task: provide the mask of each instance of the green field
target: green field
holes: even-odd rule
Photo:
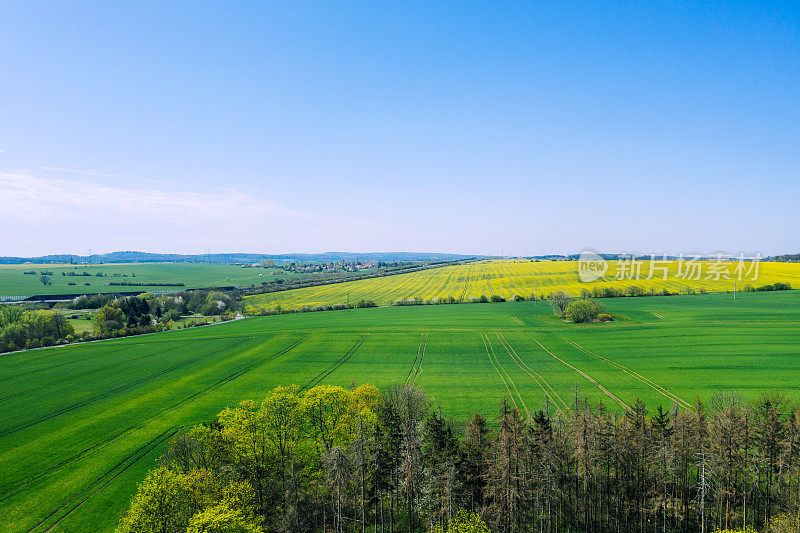
[[[706,400],[717,392],[734,390],[749,398],[776,388],[800,398],[800,291],[740,294],[734,302],[730,294],[608,299],[603,302],[618,319],[610,324],[569,324],[554,318],[546,302],[397,307],[271,316],[206,327],[0,356],[0,509],[4,531],[92,531],[110,531],[146,471],[152,467],[165,442],[178,428],[212,419],[222,408],[247,398],[260,398],[274,385],[327,383],[344,385],[370,383],[380,386],[408,381],[423,387],[448,416],[460,423],[477,410],[493,418],[501,397],[509,396],[522,411],[566,409],[575,390],[620,412],[638,396],[653,410],[657,405],[690,404],[698,396]]]
[[[247,286],[273,280],[277,277],[287,277],[292,274],[284,274],[282,270],[258,268],[243,268],[239,265],[194,263],[123,263],[119,264],[87,265],[35,265],[31,264],[17,265],[0,265],[0,297],[7,296],[65,294],[91,294],[109,292],[136,292],[178,290],[186,288],[203,288],[215,286]],[[119,286],[107,285],[112,282],[147,283],[184,283],[186,287],[140,286]],[[49,277],[52,284],[45,286],[40,282],[40,275],[44,270],[54,273]],[[93,276],[65,276],[61,272],[89,273]],[[104,277],[94,276],[98,271],[108,275]],[[35,275],[23,273],[35,271]],[[113,278],[114,273],[121,275]],[[70,281],[76,285],[69,285]]]

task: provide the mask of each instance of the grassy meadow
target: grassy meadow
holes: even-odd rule
[[[111,531],[145,472],[153,466],[166,441],[180,428],[212,419],[219,411],[244,399],[259,398],[276,385],[354,384],[371,383],[381,386],[406,382],[425,388],[432,400],[460,425],[476,410],[493,420],[501,397],[509,397],[523,412],[567,410],[576,391],[621,413],[638,396],[651,408],[676,404],[688,408],[698,396],[706,401],[716,393],[733,390],[749,398],[777,388],[800,399],[800,291],[741,293],[734,302],[730,294],[608,299],[602,301],[617,320],[607,324],[569,324],[555,318],[546,302],[404,307],[293,314],[248,319],[213,326],[12,354],[0,356],[0,508],[4,531]]]
[[[623,290],[632,285],[639,286],[646,291],[667,289],[672,292],[685,293],[688,289],[713,291],[733,291],[736,262],[726,263],[729,279],[713,274],[712,261],[699,262],[701,270],[700,279],[686,279],[678,277],[679,263],[675,261],[668,262],[667,280],[663,280],[663,271],[657,270],[651,280],[646,279],[651,271],[649,261],[644,261],[640,268],[640,279],[614,279],[614,275],[622,267],[618,261],[609,261],[609,269],[604,278],[591,283],[582,283],[579,278],[577,261],[488,260],[468,264],[456,265],[387,277],[354,281],[251,296],[246,298],[246,308],[251,314],[273,309],[279,305],[284,309],[295,309],[305,306],[332,305],[371,299],[379,305],[390,305],[394,300],[446,298],[465,299],[496,295],[511,299],[514,295],[543,297],[560,289],[577,297],[585,289],[610,287]],[[774,263],[760,262],[758,279],[753,281],[743,271],[743,279],[736,285],[740,290],[748,283],[757,286],[779,282],[791,283],[793,287],[800,287],[800,263]]]
[[[279,276],[289,276],[278,270],[259,268],[243,268],[239,265],[195,263],[122,263],[118,264],[86,265],[53,264],[39,265],[29,264],[17,265],[0,265],[0,296],[7,296],[63,294],[90,294],[110,292],[119,292],[180,290],[186,288],[204,288],[214,286],[246,286],[272,280]],[[184,283],[185,287],[167,287],[155,285],[133,286],[108,285],[112,283]],[[41,272],[53,272],[49,277],[51,285],[43,285],[40,280]],[[77,276],[62,275],[62,272],[88,273],[92,276]],[[104,273],[105,277],[96,277],[96,273]],[[37,274],[24,274],[33,271]]]

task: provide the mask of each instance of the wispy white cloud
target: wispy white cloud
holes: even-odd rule
[[[86,170],[74,169],[59,167],[41,166],[40,169],[48,171],[63,173],[73,174],[77,174],[85,176],[100,177],[117,177],[120,175],[116,174],[103,173],[94,171]]]
[[[132,247],[151,250],[199,251],[211,246],[217,249],[236,250],[292,249],[297,235],[317,235],[330,232],[336,224],[336,218],[291,208],[255,192],[232,187],[221,187],[215,190],[198,191],[133,183],[121,185],[115,180],[108,180],[100,173],[61,171],[58,177],[54,166],[43,173],[27,171],[0,172],[0,225],[9,230],[0,235],[0,255],[17,254],[33,254],[63,250],[83,249],[86,242],[93,242],[96,249],[113,250]]]
[[[178,221],[183,225],[219,220],[300,219],[314,217],[310,214],[288,208],[276,202],[236,188],[222,188],[210,191],[196,191],[162,188],[127,186],[78,179],[46,177],[27,172],[0,173],[0,194],[3,214],[27,220],[32,220],[43,215],[69,217],[85,213],[96,219],[101,216],[108,216],[117,219],[133,216],[140,219],[145,216],[154,216]],[[85,175],[100,177],[105,174],[81,172]]]
[[[128,250],[187,253],[234,251],[270,252],[349,250],[354,251],[408,250],[427,251],[466,251],[452,245],[459,233],[465,231],[462,221],[449,215],[440,221],[439,215],[410,217],[403,209],[387,209],[370,212],[355,202],[344,204],[332,202],[330,208],[315,210],[297,208],[271,198],[260,190],[224,185],[214,189],[191,189],[154,181],[92,171],[47,167],[34,170],[0,172],[0,255],[32,256],[51,253]]]

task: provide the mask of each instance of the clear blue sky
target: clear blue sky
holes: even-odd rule
[[[395,2],[113,3],[20,1],[0,3],[0,225],[0,256],[133,249],[165,252],[395,250],[522,254],[578,251],[587,246],[604,251],[774,253],[800,250],[800,4],[748,2],[703,5],[699,2],[523,2]]]

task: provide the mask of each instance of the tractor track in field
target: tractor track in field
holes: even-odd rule
[[[362,334],[350,348],[341,356],[313,378],[300,389],[302,391],[306,390],[319,384],[333,372],[350,360],[350,359],[358,350],[362,346],[369,334]]]
[[[548,349],[539,341],[531,335],[529,334],[530,338],[554,358],[566,366],[580,374],[586,379],[592,383],[607,396],[616,402],[627,411],[631,411],[630,406],[593,378],[586,373],[556,355]]]
[[[470,264],[467,269],[465,277],[464,287],[460,296],[459,299],[463,302],[466,296],[466,294],[468,290],[470,278],[470,275],[472,271],[472,264]]]
[[[82,489],[27,531],[31,533],[42,528],[44,532],[49,532],[92,497],[140,460],[145,457],[162,443],[167,441],[183,428],[181,427],[167,429],[146,443],[142,445],[88,485]],[[47,527],[48,522],[57,516],[59,517]]]
[[[510,315],[513,322],[514,321],[516,324],[524,326],[525,324],[518,318],[514,315]]]
[[[71,376],[66,376],[51,382],[45,384],[44,386],[48,387],[71,380],[85,378],[85,377],[98,372],[109,370],[116,367],[151,357],[155,357],[154,354],[145,354],[128,360],[120,361],[104,366],[93,369]],[[29,389],[27,390],[18,392],[0,398],[0,402],[22,395],[28,394],[32,391]],[[180,346],[173,346],[157,355],[161,357],[182,347]],[[38,389],[42,387],[37,387],[34,389]]]
[[[455,272],[455,269],[451,269],[451,270],[443,285],[440,287],[438,291],[431,296],[431,299],[435,298],[439,297],[438,296],[448,285]]]
[[[668,390],[654,381],[649,379],[619,363],[594,353],[576,342],[566,338],[556,333],[557,336],[581,351],[592,357],[616,368],[624,372],[638,380],[674,402],[689,409],[693,409],[692,405]]]
[[[302,338],[293,342],[265,359],[252,362],[206,387],[156,412],[149,417],[83,450],[38,473],[28,476],[17,481],[0,493],[0,503],[9,499],[24,490],[26,486],[48,475],[52,474],[73,463],[95,450],[100,449],[147,425],[152,421],[165,413],[181,407],[198,397],[222,386],[242,376],[258,367],[268,363],[287,353],[303,342]]]
[[[421,368],[424,357],[427,344],[428,336],[427,332],[424,334],[425,338],[424,343],[422,346],[422,350],[420,355],[419,362],[417,368],[417,372],[416,372],[412,382],[412,386],[415,385],[417,377],[421,374],[422,370]]]
[[[84,361],[84,359],[73,359],[65,362],[52,364],[44,367],[38,368],[10,376],[0,379],[0,383],[16,380],[31,374],[40,374],[47,371],[69,365],[75,364]],[[125,347],[119,347],[119,349],[111,351],[108,355],[110,356],[125,350]],[[50,353],[46,355],[43,355],[36,358],[32,358],[27,362],[29,363],[39,359],[50,357]],[[16,353],[25,353],[24,351]]]
[[[185,367],[216,355],[213,351],[198,357],[186,360],[166,368],[154,373],[96,395],[90,397],[59,409],[46,415],[41,416],[33,420],[0,431],[0,438],[8,436],[60,416],[74,411],[133,388]]]
[[[491,363],[497,372],[503,382],[516,409],[518,409],[517,404],[505,378],[503,376],[504,373],[520,400],[528,416],[530,414],[528,409],[512,378],[511,377],[502,365],[494,352],[493,347],[489,339],[488,335],[481,333],[481,337],[484,343],[487,355]],[[493,355],[495,360],[491,359]]]
[[[560,411],[559,402],[564,409],[568,409],[567,405],[564,401],[547,381],[546,379],[524,362],[507,340],[502,333],[495,333],[498,339],[504,347],[514,362],[536,382],[550,401],[554,404],[557,410]],[[550,388],[550,393],[545,387]]]
[[[407,385],[413,373],[412,387],[415,384],[417,377],[421,372],[421,367],[427,343],[427,333],[422,333],[414,361],[405,381],[405,385]]]

